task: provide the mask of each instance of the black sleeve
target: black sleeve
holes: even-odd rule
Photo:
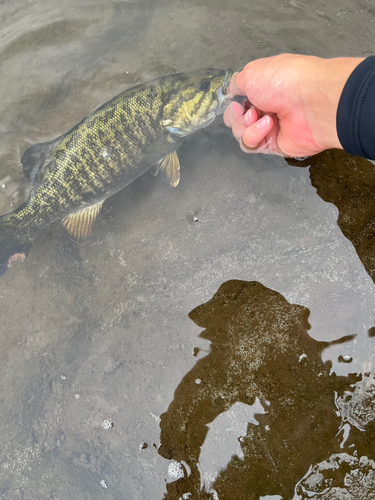
[[[339,101],[336,120],[338,137],[343,148],[351,154],[371,159],[375,159],[375,56],[371,56],[359,64],[352,73],[345,85]]]

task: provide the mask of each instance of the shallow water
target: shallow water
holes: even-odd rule
[[[5,499],[147,499],[151,498],[290,499],[371,499],[374,482],[373,442],[374,422],[373,391],[375,259],[373,240],[375,172],[371,163],[336,151],[324,153],[305,162],[286,162],[280,158],[244,155],[220,120],[180,148],[181,182],[175,189],[148,173],[106,202],[91,239],[80,245],[69,240],[58,223],[49,227],[34,245],[25,263],[18,262],[0,279],[1,369],[0,496]],[[179,1],[51,2],[14,1],[2,4],[2,36],[0,42],[1,119],[0,128],[0,213],[5,213],[25,200],[29,187],[23,177],[19,158],[28,145],[61,135],[105,101],[134,84],[172,73],[208,66],[239,69],[251,59],[281,52],[310,53],[326,57],[370,54],[375,14],[371,1],[311,2]]]

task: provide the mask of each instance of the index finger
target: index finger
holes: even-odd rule
[[[235,72],[232,77],[230,83],[228,90],[229,93],[236,95],[245,96],[246,94],[244,91],[237,86],[237,77],[239,74],[239,72]]]

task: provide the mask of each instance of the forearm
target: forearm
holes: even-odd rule
[[[375,55],[364,60],[356,67],[347,80],[339,100],[337,112],[337,129],[338,137],[343,148],[351,154],[366,157],[371,159],[375,159]]]
[[[342,148],[346,149],[339,139],[337,113],[343,90],[350,76],[355,69],[363,60],[363,58],[345,58],[323,59],[317,58],[316,66],[312,65],[313,72],[320,71],[319,75],[311,74],[312,84],[306,96],[311,100],[311,109],[307,104],[306,109],[314,110],[313,115],[309,117],[309,120],[313,135],[317,138],[317,142],[321,144],[325,149],[336,148]],[[342,128],[348,127],[348,123],[339,123]]]

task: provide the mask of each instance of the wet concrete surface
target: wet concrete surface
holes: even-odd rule
[[[115,499],[186,498],[238,499],[279,498],[368,499],[373,495],[373,409],[374,302],[373,197],[375,177],[372,163],[333,150],[298,164],[269,156],[245,156],[220,121],[192,139],[180,149],[181,183],[175,189],[148,173],[106,202],[91,239],[79,245],[69,239],[59,224],[50,225],[33,246],[25,263],[17,262],[0,280],[0,416],[0,496],[5,499]],[[323,2],[267,1],[261,2],[165,1],[147,2],[15,2],[2,4],[0,156],[0,207],[3,214],[23,201],[29,188],[23,177],[19,158],[28,145],[59,136],[108,99],[132,85],[170,73],[208,66],[241,68],[250,59],[289,51],[331,57],[338,55],[369,55],[375,14],[370,1]]]

